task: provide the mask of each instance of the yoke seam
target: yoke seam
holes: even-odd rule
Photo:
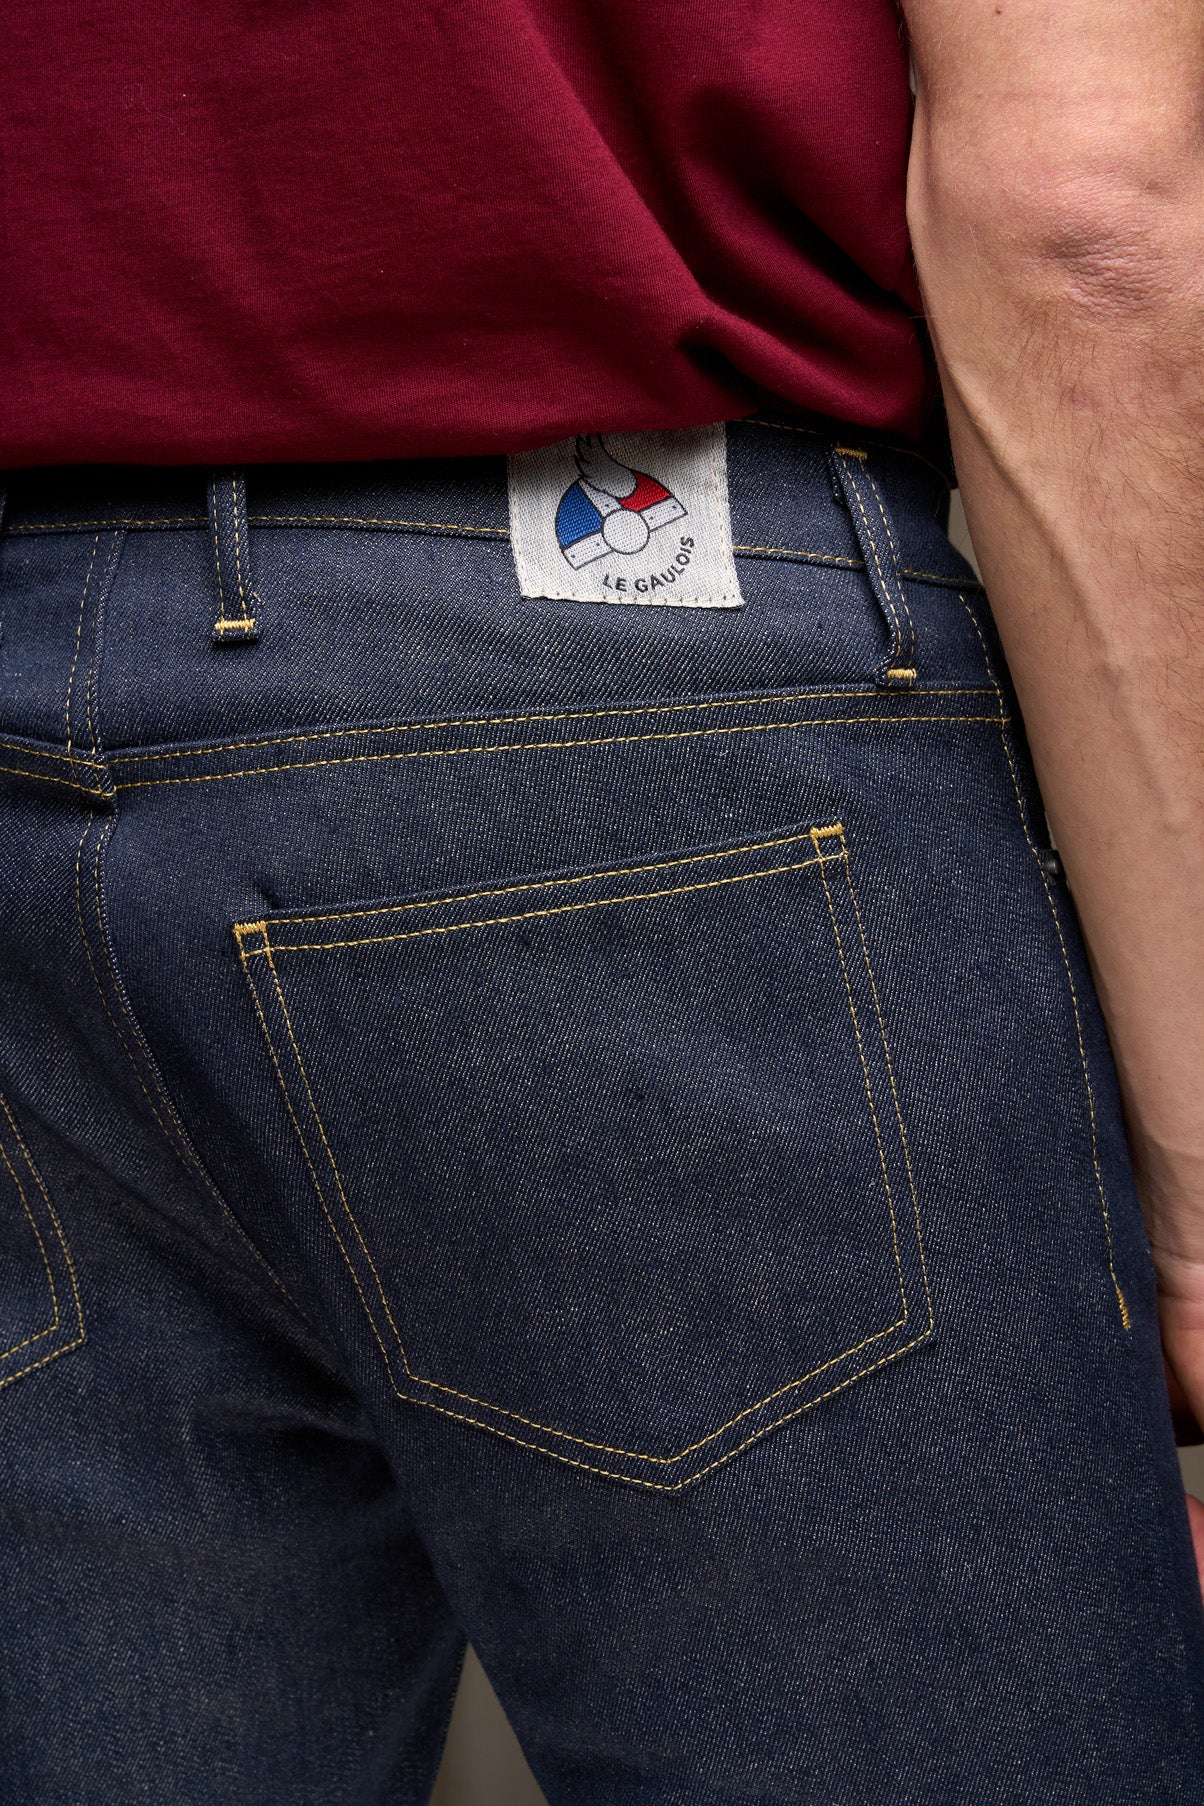
[[[74,779],[62,777],[50,773],[27,769],[0,762],[0,771],[9,775],[58,784],[70,788],[77,793],[97,801],[109,801],[109,794],[101,788],[90,788]]]
[[[111,765],[173,759],[206,757],[219,753],[315,742],[329,739],[444,731],[465,727],[504,727],[543,723],[611,719],[732,709],[780,707],[793,702],[826,701],[844,697],[853,702],[878,694],[870,690],[859,691],[848,687],[834,690],[798,690],[742,697],[738,695],[590,709],[469,717],[388,724],[358,728],[354,726],[323,729],[270,738],[256,738],[159,751],[136,749],[111,755]],[[956,685],[952,686],[923,686],[910,691],[911,696],[946,695],[999,695],[997,685]],[[43,755],[60,758],[65,755]]]
[[[37,759],[69,764],[73,767],[83,767],[98,771],[104,771],[104,761],[81,754],[44,750],[37,746],[0,737],[0,747],[23,756]]]
[[[275,773],[366,763],[394,762],[414,759],[585,748],[623,744],[816,727],[863,725],[872,727],[893,725],[989,722],[998,725],[999,715],[942,715],[926,716],[910,714],[894,716],[844,716],[821,719],[807,718],[721,728],[694,729],[647,735],[623,735],[554,741],[504,742],[490,745],[376,754],[348,755],[336,758],[244,767],[229,772],[207,773],[182,778],[136,779],[115,785],[120,790],[222,781]]]

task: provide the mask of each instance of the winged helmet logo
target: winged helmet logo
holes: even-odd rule
[[[686,516],[687,509],[670,490],[652,476],[621,463],[610,454],[601,435],[578,435],[573,458],[580,476],[563,494],[556,512],[556,536],[563,555],[575,570],[611,553],[631,555],[642,551],[655,531]]]

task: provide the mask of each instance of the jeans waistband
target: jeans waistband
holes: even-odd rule
[[[847,513],[825,473],[824,446],[839,443],[863,451],[892,509],[900,535],[900,558],[905,574],[963,581],[959,562],[942,555],[949,491],[945,475],[920,452],[866,440],[853,429],[834,428],[831,434],[793,422],[757,420],[728,423],[729,484],[736,550],[744,555],[804,557],[839,563],[862,559]],[[377,463],[251,467],[245,472],[247,520],[251,528],[323,527],[505,538],[508,532],[505,464],[499,457]],[[8,475],[5,530],[20,535],[60,532],[205,530],[210,525],[206,493],[213,474],[205,469],[100,466],[15,472]]]
[[[731,422],[727,437],[732,529],[746,607],[725,621],[704,610],[531,602],[520,596],[510,555],[504,459],[253,468],[243,472],[98,468],[17,473],[10,478],[0,560],[0,731],[26,746],[21,768],[106,789],[109,756],[128,749],[324,726],[499,716],[701,694],[776,693],[819,684],[873,689],[981,680],[980,650],[955,595],[975,580],[943,531],[949,492],[943,475],[919,454],[781,421]]]

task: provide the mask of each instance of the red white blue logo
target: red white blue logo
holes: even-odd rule
[[[580,476],[563,494],[556,513],[556,535],[562,553],[572,568],[579,569],[610,553],[633,554],[642,551],[655,531],[687,515],[687,509],[666,487],[651,476],[619,463],[606,449],[601,435],[581,435],[576,440],[574,458]]]

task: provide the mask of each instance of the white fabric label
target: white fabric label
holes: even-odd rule
[[[667,606],[723,608],[743,605],[734,562],[727,482],[725,427],[720,424],[694,429],[629,434],[587,435],[509,458],[510,538],[521,592],[525,597]]]

